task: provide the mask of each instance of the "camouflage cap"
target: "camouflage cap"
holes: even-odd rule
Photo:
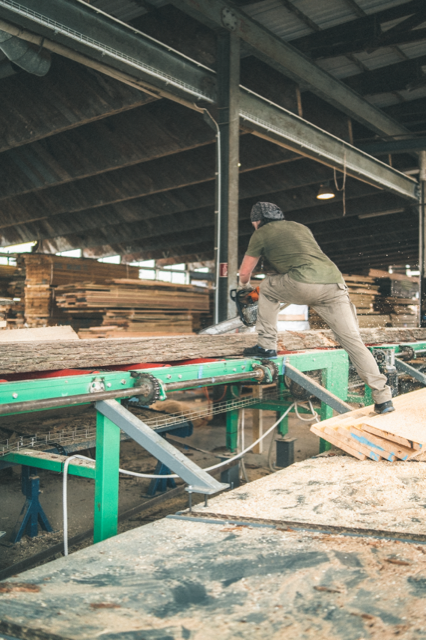
[[[281,209],[276,205],[272,203],[264,202],[258,202],[252,207],[250,216],[252,222],[261,221],[264,219],[271,220],[284,220],[285,217]]]

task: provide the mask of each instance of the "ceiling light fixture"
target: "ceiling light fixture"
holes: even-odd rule
[[[335,198],[335,194],[334,191],[330,185],[330,182],[325,182],[327,183],[321,184],[316,197],[316,198],[320,200],[326,200],[330,199]]]

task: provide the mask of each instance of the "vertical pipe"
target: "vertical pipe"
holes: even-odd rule
[[[425,196],[426,168],[426,151],[422,150],[419,154],[419,172],[420,194],[419,217],[419,270],[420,274],[419,279],[419,327],[426,327],[426,267],[425,263],[426,257],[426,244],[425,240],[426,226],[426,209]]]
[[[239,38],[232,33],[224,32],[218,35],[217,48],[218,108],[218,123],[220,131],[220,139],[218,168],[220,189],[218,196],[219,201],[216,208],[219,212],[216,226],[217,238],[216,274],[218,283],[217,300],[218,310],[215,314],[219,322],[227,319],[236,313],[229,296],[230,290],[236,287],[237,281],[238,257],[238,189],[239,167],[239,91],[240,47]]]

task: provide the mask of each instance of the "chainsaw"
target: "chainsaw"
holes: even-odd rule
[[[224,334],[236,331],[249,331],[256,323],[258,310],[259,290],[259,286],[254,289],[250,290],[239,289],[241,290],[232,289],[230,293],[230,297],[236,304],[238,315],[235,317],[210,326],[198,332],[201,334],[212,335],[217,335]],[[286,302],[280,305],[281,310],[289,306]]]
[[[248,327],[251,327],[255,325],[257,320],[258,310],[259,291],[260,287],[258,286],[255,288],[250,290],[244,289],[232,289],[230,292],[230,297],[236,304],[238,315],[243,324]]]
[[[236,304],[238,314],[236,317],[225,320],[215,325],[212,325],[201,330],[198,334],[217,335],[229,333],[237,331],[250,331],[250,328],[255,326],[257,320],[258,310],[259,293],[260,287],[249,290],[243,289],[238,290],[234,289],[230,291],[230,297]],[[289,306],[289,303],[281,303],[280,310],[282,310]]]

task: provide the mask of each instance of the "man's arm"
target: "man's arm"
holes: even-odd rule
[[[242,287],[250,283],[250,279],[251,275],[259,260],[259,257],[253,257],[246,254],[243,260],[239,270],[239,285]]]

